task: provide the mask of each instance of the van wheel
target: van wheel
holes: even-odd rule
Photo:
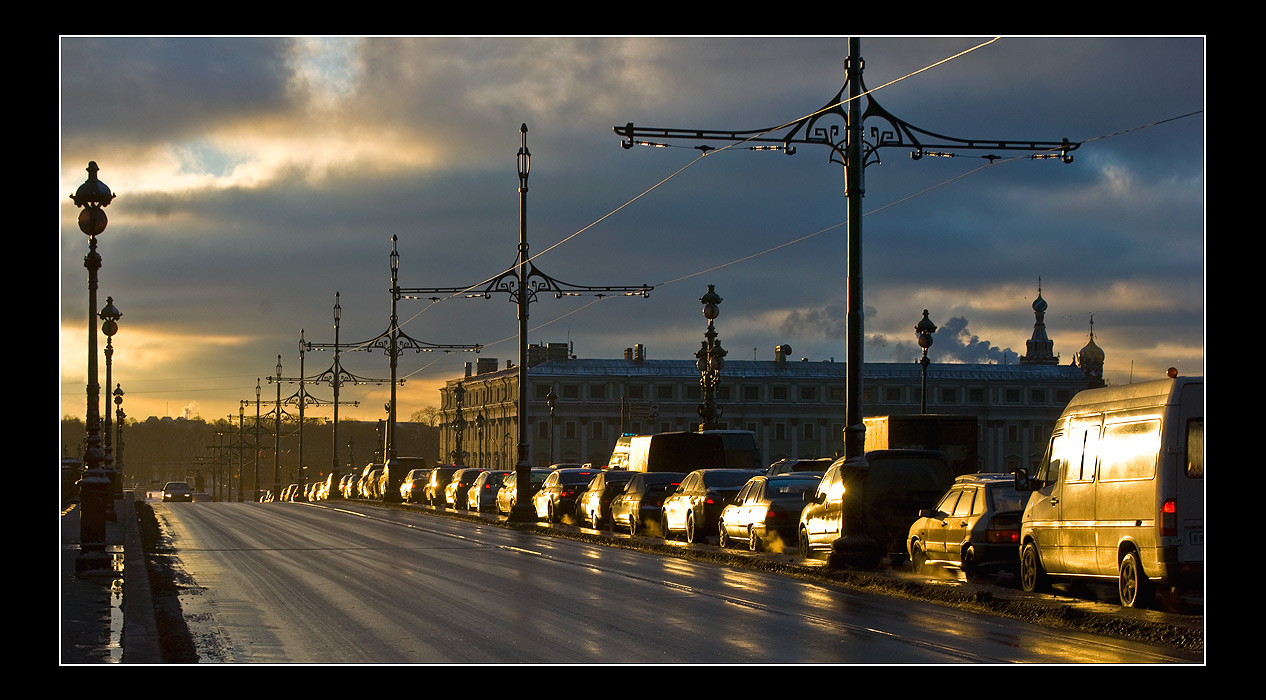
[[[1022,589],[1027,592],[1044,591],[1048,585],[1047,577],[1041,566],[1039,555],[1035,543],[1030,541],[1025,543],[1021,551],[1020,559],[1021,579]]]
[[[1123,606],[1131,608],[1146,608],[1150,603],[1154,594],[1154,589],[1148,580],[1139,560],[1137,552],[1129,551],[1122,557],[1119,567],[1119,589],[1120,601]]]

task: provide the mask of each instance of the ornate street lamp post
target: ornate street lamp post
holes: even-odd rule
[[[549,412],[549,429],[550,451],[550,464],[556,463],[555,449],[556,433],[556,422],[557,424],[556,411],[557,396],[551,384],[546,398]]]
[[[557,297],[590,295],[604,297],[616,293],[626,296],[648,296],[653,287],[647,285],[631,286],[584,286],[565,283],[542,273],[529,259],[527,236],[527,197],[531,155],[526,142],[527,126],[523,123],[520,129],[521,145],[516,155],[519,185],[520,215],[520,237],[516,266],[490,279],[473,286],[397,289],[398,294],[444,293],[475,297],[491,298],[493,292],[508,292],[516,304],[518,313],[518,367],[516,411],[518,440],[515,467],[517,487],[520,493],[528,493],[530,483],[529,422],[527,328],[529,305],[541,293],[552,293]],[[535,511],[531,503],[519,502],[512,508],[508,519],[512,522],[535,522]]]
[[[116,388],[113,392],[114,402],[116,407],[115,414],[115,425],[116,436],[114,444],[114,467],[116,472],[121,476],[123,472],[124,461],[123,460],[123,432],[125,416],[122,407],[123,397],[124,393],[121,389],[121,385],[116,384]]]
[[[118,521],[114,505],[115,499],[122,499],[122,490],[119,472],[114,463],[111,413],[108,409],[109,402],[107,398],[103,429],[104,463],[111,482],[110,497],[107,501],[107,521]],[[106,306],[97,315],[102,321],[102,333],[107,339],[106,347],[104,351],[106,372],[105,385],[107,392],[112,381],[112,359],[113,353],[112,338],[118,331],[117,321],[122,315],[112,303],[112,297],[108,297]]]
[[[717,337],[713,322],[719,314],[719,305],[723,299],[714,291],[714,285],[709,284],[707,293],[699,300],[703,305],[703,314],[708,320],[708,326],[700,350],[696,353],[697,367],[701,374],[700,383],[703,391],[704,401],[697,409],[701,420],[699,428],[701,431],[722,429],[720,419],[723,412],[716,402],[716,389],[727,351],[723,349]]]
[[[108,186],[97,179],[98,167],[94,160],[87,165],[88,178],[71,197],[74,204],[83,209],[78,216],[78,225],[81,231],[89,237],[89,251],[84,263],[88,273],[88,372],[85,451],[85,471],[80,483],[81,518],[80,527],[80,554],[76,561],[76,571],[104,569],[111,565],[106,551],[105,525],[108,502],[111,498],[109,476],[103,467],[104,457],[102,450],[97,365],[96,295],[101,258],[96,248],[96,237],[104,231],[108,222],[104,209],[115,197]]]
[[[922,368],[921,397],[921,413],[927,413],[927,372],[930,361],[928,357],[928,350],[933,344],[932,334],[937,330],[936,326],[929,318],[929,311],[925,309],[923,313],[923,318],[915,327],[918,343],[922,350],[922,357],[920,361]]]
[[[463,445],[464,431],[467,422],[462,413],[465,388],[459,383],[454,387],[455,417],[452,423],[452,428],[454,432],[454,448],[451,454],[453,464],[465,466]]]

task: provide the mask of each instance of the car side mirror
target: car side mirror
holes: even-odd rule
[[[940,512],[933,509],[925,509],[927,508],[918,510],[918,516],[921,518],[935,518]]]

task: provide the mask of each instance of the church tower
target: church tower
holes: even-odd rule
[[[1093,314],[1090,320],[1089,342],[1079,352],[1077,358],[1077,364],[1086,375],[1088,388],[1097,388],[1105,386],[1103,378],[1103,372],[1105,353],[1095,342],[1093,328]]]
[[[1020,358],[1020,365],[1055,365],[1059,363],[1059,357],[1053,353],[1053,342],[1047,337],[1044,316],[1048,303],[1042,298],[1039,277],[1038,295],[1032,305],[1035,315],[1035,322],[1032,336],[1026,343],[1028,353]]]

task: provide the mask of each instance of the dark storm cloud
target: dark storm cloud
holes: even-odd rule
[[[62,135],[64,140],[153,142],[195,134],[206,127],[230,120],[273,112],[286,107],[287,70],[285,61],[288,39],[249,38],[82,38],[63,38],[61,56]]]

